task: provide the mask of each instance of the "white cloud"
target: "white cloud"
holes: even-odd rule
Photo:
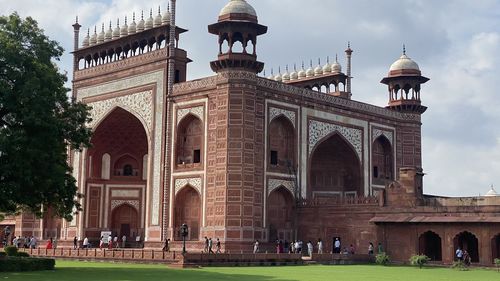
[[[498,97],[496,84],[500,76],[500,32],[500,3],[494,0],[472,1],[464,0],[444,1],[422,0],[390,0],[373,2],[369,0],[344,1],[338,0],[310,0],[306,2],[297,0],[264,1],[248,0],[256,8],[261,23],[269,26],[269,32],[260,38],[257,48],[260,60],[266,62],[266,69],[282,67],[303,61],[332,58],[338,53],[340,62],[344,64],[344,51],[347,41],[351,41],[355,52],[353,59],[353,98],[383,106],[387,103],[387,89],[378,82],[386,74],[391,63],[400,56],[402,43],[406,43],[409,55],[419,63],[424,75],[430,77],[431,81],[424,85],[422,92],[423,103],[430,108],[423,116],[423,164],[426,172],[425,191],[436,194],[459,195],[475,195],[486,192],[491,183],[500,185],[500,101]],[[130,19],[134,11],[138,17],[142,9],[146,15],[151,7],[156,11],[159,4],[164,10],[167,1],[156,0],[144,2],[128,0],[87,1],[79,0],[16,0],[0,0],[0,6],[4,15],[18,10],[21,15],[34,17],[53,39],[57,40],[68,50],[72,50],[73,32],[71,25],[78,14],[82,28],[81,39],[88,27],[100,26],[103,21],[108,26],[110,19],[115,25],[117,16],[122,23],[125,14]],[[180,44],[194,61],[189,67],[189,78],[193,79],[213,74],[209,67],[209,61],[215,59],[217,52],[216,37],[207,33],[207,25],[216,21],[218,12],[228,0],[178,0],[178,25],[191,30],[182,36]],[[66,53],[60,67],[71,73],[72,56]]]

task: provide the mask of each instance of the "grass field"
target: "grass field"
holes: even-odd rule
[[[163,280],[176,281],[190,280],[195,281],[215,280],[260,281],[324,281],[328,280],[343,281],[359,281],[363,280],[374,281],[494,281],[500,280],[500,274],[494,270],[480,269],[473,269],[469,271],[458,271],[447,268],[427,268],[421,269],[410,267],[401,267],[391,266],[387,267],[375,266],[298,266],[276,267],[244,267],[212,268],[181,270],[170,269],[163,265],[147,265],[61,261],[57,261],[56,270],[43,272],[15,273],[0,273],[0,280],[39,281],[81,281],[159,281]]]

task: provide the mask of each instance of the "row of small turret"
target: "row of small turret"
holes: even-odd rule
[[[94,27],[94,33],[90,36],[90,28],[88,29],[86,37],[83,39],[82,46],[87,47],[92,46],[106,42],[140,32],[164,25],[169,25],[171,16],[170,10],[169,6],[166,11],[162,15],[160,7],[158,7],[158,13],[153,19],[153,9],[150,10],[150,16],[144,21],[144,14],[145,13],[141,12],[141,19],[136,24],[135,13],[133,13],[132,22],[128,25],[127,21],[127,17],[125,16],[124,24],[120,25],[120,19],[117,19],[117,23],[114,29],[112,27],[112,22],[110,21],[109,25],[109,29],[105,32],[105,27],[103,22],[101,31],[98,35],[97,30],[97,26]]]
[[[326,64],[322,66],[320,58],[318,61],[318,65],[314,68],[311,60],[309,68],[305,69],[303,61],[302,66],[300,70],[298,70],[295,64],[292,72],[290,73],[287,65],[285,69],[285,73],[281,74],[281,68],[279,68],[277,75],[274,75],[274,71],[275,70],[271,69],[271,75],[266,78],[277,81],[284,81],[284,82],[297,80],[315,77],[324,75],[335,74],[342,74],[342,67],[338,61],[338,59],[336,56],[335,62],[331,64],[328,56]]]

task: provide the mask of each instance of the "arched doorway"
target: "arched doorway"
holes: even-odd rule
[[[186,240],[198,241],[199,239],[201,220],[201,201],[199,193],[193,188],[189,186],[185,186],[176,196],[175,203],[175,215],[174,220],[175,226],[174,233],[176,240],[182,240],[182,237],[180,235],[180,228],[184,222],[189,226],[189,235]]]
[[[127,241],[134,241],[136,235],[140,234],[139,225],[139,217],[138,212],[135,208],[128,204],[123,204],[112,211],[112,221],[111,223],[113,235],[118,235],[118,237],[126,236],[128,238]]]
[[[378,185],[385,185],[387,181],[393,180],[393,165],[392,148],[390,143],[388,139],[384,136],[379,136],[374,142],[372,148],[372,183]]]
[[[199,166],[203,161],[203,134],[204,130],[202,121],[198,118],[191,114],[189,114],[180,122],[177,130],[176,151],[176,160],[177,168],[187,168]]]
[[[295,159],[296,143],[295,130],[293,125],[290,120],[283,116],[279,116],[270,123],[268,132],[269,138],[268,166],[272,171],[284,173],[295,173],[296,162]]]
[[[292,194],[285,187],[280,187],[272,191],[267,200],[267,225],[269,232],[269,237],[268,235],[269,242],[273,242],[277,240],[286,240],[291,241],[293,237],[293,231],[294,225],[293,221],[294,217],[294,202]]]
[[[494,259],[500,258],[500,232],[499,234],[494,237],[493,237],[491,245],[492,245],[492,261],[496,260]]]
[[[311,187],[308,192],[309,198],[325,198],[351,196],[358,196],[364,194],[361,192],[362,188],[361,167],[360,161],[356,153],[352,147],[343,137],[338,134],[334,134],[317,146],[312,155],[310,165],[311,165],[309,182]]]
[[[428,257],[433,261],[441,261],[442,259],[442,254],[441,239],[439,235],[431,231],[429,231],[420,235],[419,240],[419,253],[424,254]]]
[[[478,241],[477,237],[473,234],[469,232],[465,231],[456,235],[454,239],[454,248],[455,250],[459,248],[469,253],[472,262],[479,262],[479,252]]]

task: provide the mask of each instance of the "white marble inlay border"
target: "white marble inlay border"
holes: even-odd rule
[[[372,143],[379,137],[383,135],[384,136],[388,139],[392,147],[394,141],[393,136],[393,132],[391,131],[374,128],[372,134]]]
[[[139,214],[140,212],[140,204],[138,200],[112,200],[111,203],[111,210],[112,212],[115,208],[124,204],[128,204],[135,208],[138,212]]]
[[[177,195],[179,191],[183,188],[188,185],[194,188],[198,191],[201,196],[202,192],[201,193],[202,186],[202,182],[201,178],[186,178],[182,179],[176,179],[175,182],[175,195]]]
[[[140,190],[112,190],[111,193],[111,197],[126,197],[124,198],[131,197],[139,197],[140,192],[138,191]]]
[[[343,136],[354,148],[359,158],[362,159],[362,130],[354,128],[351,128],[329,123],[322,122],[315,120],[310,120],[309,123],[309,149],[308,147],[309,156],[311,155],[312,151],[318,142],[331,133],[336,132]]]
[[[282,115],[289,119],[292,123],[294,128],[296,127],[296,113],[293,111],[287,110],[280,108],[270,107],[269,110],[269,120],[268,122],[270,123],[276,118]]]
[[[294,198],[295,196],[295,185],[293,181],[286,180],[280,179],[269,179],[268,182],[268,196],[275,190],[280,187],[285,187],[291,193]]]
[[[156,99],[154,102],[155,107],[154,120],[155,120],[154,129],[155,135],[152,137],[154,150],[149,152],[150,155],[154,155],[152,180],[152,189],[151,196],[148,191],[148,202],[151,197],[150,212],[151,210],[150,221],[152,225],[159,225],[160,201],[160,193],[161,167],[160,163],[162,162],[161,155],[162,143],[163,113],[164,103],[163,101],[165,88],[164,81],[164,69],[152,72],[143,74],[94,86],[78,89],[77,94],[77,99],[81,101],[82,99],[114,92],[120,91],[151,84],[156,84]]]
[[[189,114],[192,114],[196,116],[201,120],[204,122],[204,113],[203,115],[204,110],[204,106],[200,106],[196,107],[183,109],[179,109],[177,112],[177,126],[181,122],[183,118]]]

